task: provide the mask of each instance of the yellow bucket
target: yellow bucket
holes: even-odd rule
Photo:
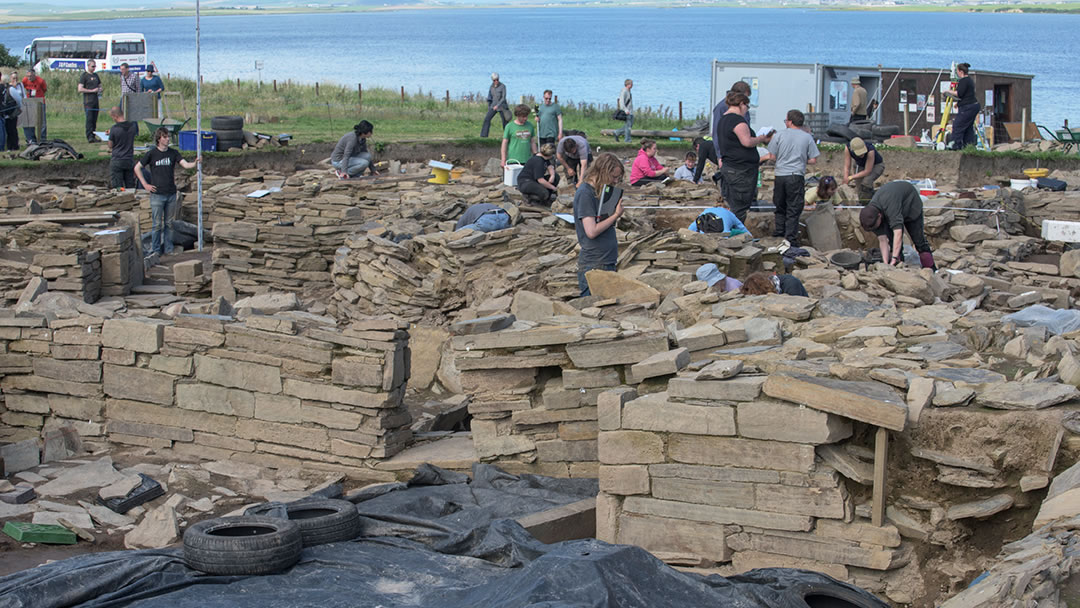
[[[433,175],[435,176],[428,180],[428,183],[437,184],[449,184],[450,170],[438,168],[432,168]]]
[[[1046,168],[1029,168],[1023,170],[1023,173],[1030,178],[1035,179],[1048,176],[1050,171]]]

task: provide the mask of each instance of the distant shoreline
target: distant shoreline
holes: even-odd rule
[[[732,1],[698,5],[691,8],[710,8],[785,9],[856,12],[927,12],[1080,14],[1080,2],[1060,4],[1030,4],[1026,5],[1002,4],[971,6],[911,5],[883,6],[825,6],[813,4],[766,4],[751,6]],[[598,8],[594,3],[572,3],[556,5],[537,3],[525,4],[496,4],[441,6],[421,5],[406,5],[365,8],[358,7],[320,9],[308,7],[252,9],[202,9],[201,16],[238,16],[304,14],[340,14],[409,11],[479,9]],[[28,22],[39,22],[184,17],[193,17],[196,10],[188,8],[167,8],[142,10],[82,10],[45,14],[0,14],[0,29],[13,29],[17,27],[32,28],[17,25]],[[673,2],[628,2],[621,4],[607,4],[603,7],[643,7],[677,9],[687,6]]]

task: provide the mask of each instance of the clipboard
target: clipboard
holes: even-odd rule
[[[600,198],[600,203],[598,211],[598,217],[609,217],[613,215],[623,193],[623,189],[611,186],[605,186],[602,190]]]

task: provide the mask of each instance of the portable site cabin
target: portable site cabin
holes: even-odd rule
[[[921,69],[843,66],[812,64],[723,62],[712,60],[710,108],[721,101],[734,82],[742,80],[751,85],[749,124],[756,130],[764,126],[782,127],[788,109],[798,109],[808,113],[808,124],[817,136],[822,136],[829,124],[848,124],[851,115],[850,100],[853,78],[858,77],[870,100],[875,100],[881,105],[871,118],[877,124],[904,125],[901,99],[909,105],[910,134],[916,135],[940,121],[943,104],[940,93],[941,83],[949,84],[950,69]],[[1031,115],[1031,75],[980,71],[972,69],[979,99],[992,115],[996,133],[1004,134],[1005,130],[999,123],[1020,121],[1023,107],[1028,109],[1029,122]]]
[[[907,103],[911,135],[920,135],[924,129],[929,131],[940,122],[945,103],[940,91],[949,89],[950,73],[947,67],[943,69],[909,69],[881,68],[882,79],[886,84],[886,92],[879,111],[880,121],[885,124],[904,125],[903,106]],[[1033,75],[984,71],[973,68],[971,73],[975,86],[977,99],[983,106],[984,123],[994,126],[994,138],[997,143],[1009,141],[1004,123],[1019,123],[1022,119],[1025,108],[1028,122],[1033,121],[1031,104]]]

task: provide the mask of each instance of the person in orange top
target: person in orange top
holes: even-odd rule
[[[44,99],[48,88],[45,80],[36,74],[36,71],[32,68],[28,68],[22,82],[26,95],[25,99],[41,99],[41,118],[40,139],[36,136],[34,127],[23,127],[25,137],[28,144],[47,139],[47,132],[46,109]]]

